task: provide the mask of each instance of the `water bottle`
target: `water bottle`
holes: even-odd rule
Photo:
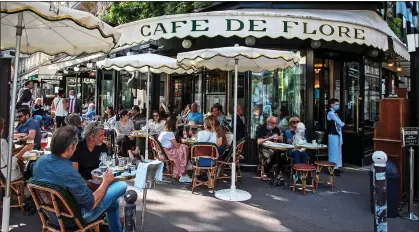
[[[112,164],[111,162],[112,167],[115,167],[116,165],[116,160],[115,153],[112,157]]]

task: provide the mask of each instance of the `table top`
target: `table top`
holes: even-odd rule
[[[42,155],[48,154],[51,152],[43,152],[39,153],[39,151],[34,150],[30,152],[27,152],[22,156],[23,160],[28,161],[35,161],[39,159]]]
[[[196,140],[185,139],[181,139],[181,142],[184,144],[191,145],[197,142]]]
[[[320,150],[329,148],[326,146],[328,145],[322,144],[317,144],[315,145],[311,143],[305,143],[307,144],[296,145],[296,148],[303,148],[311,150]]]
[[[260,145],[264,146],[262,147],[268,148],[273,150],[277,150],[284,151],[291,150],[295,148],[295,146],[289,144],[281,143],[276,143],[268,141]]]
[[[130,173],[126,171],[117,171],[115,167],[113,167],[111,168],[114,175],[115,180],[120,181],[125,181],[135,179],[135,172]],[[102,180],[103,178],[103,173],[101,172],[99,168],[97,169],[96,169],[91,172],[92,178],[98,180]],[[115,175],[118,174],[120,175]]]

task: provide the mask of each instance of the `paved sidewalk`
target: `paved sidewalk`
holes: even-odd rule
[[[216,199],[205,187],[197,187],[197,193],[191,194],[189,185],[181,184],[176,181],[168,181],[158,184],[156,188],[148,191],[147,211],[145,221],[145,231],[152,231],[285,231],[320,231],[325,232],[334,231],[373,231],[373,215],[370,211],[369,196],[369,179],[368,172],[364,170],[347,170],[342,176],[337,178],[337,185],[333,193],[326,187],[320,187],[316,193],[308,193],[304,196],[299,192],[292,192],[291,188],[283,187],[271,188],[268,184],[257,179],[254,173],[244,173],[243,182],[237,186],[252,193],[252,199],[246,202],[227,202]],[[16,209],[12,210],[11,224],[17,227],[11,231],[40,231],[41,225],[38,215],[30,216],[24,216]],[[389,231],[396,232],[418,232],[418,223],[407,221],[400,218],[388,219]],[[139,193],[137,221],[139,226],[142,193]],[[228,187],[228,183],[217,182],[217,189]]]

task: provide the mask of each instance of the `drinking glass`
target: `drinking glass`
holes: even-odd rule
[[[34,140],[32,139],[27,139],[26,143],[29,144],[34,144]]]
[[[48,144],[48,139],[44,138],[42,138],[40,143],[41,147],[41,150],[45,150],[47,148]]]

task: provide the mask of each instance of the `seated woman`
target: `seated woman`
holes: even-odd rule
[[[116,121],[116,116],[114,110],[112,106],[108,106],[105,111],[103,118],[103,120],[112,123],[110,124],[114,124]]]
[[[189,148],[185,145],[177,142],[175,136],[176,129],[177,127],[176,118],[170,117],[166,122],[165,126],[163,130],[160,134],[158,138],[166,154],[171,161],[173,161],[173,178],[179,178],[179,182],[189,183],[193,180],[186,174],[187,158],[189,152]]]
[[[286,131],[286,134],[287,142],[294,145],[303,144],[307,142],[305,134],[305,125],[298,121],[300,120],[296,117],[292,117],[290,120],[290,129]],[[293,159],[293,164],[303,163],[307,163],[308,161],[308,154],[306,150],[304,149],[295,149],[289,152],[290,155]]]
[[[158,135],[162,132],[165,127],[166,121],[162,119],[161,115],[159,111],[155,110],[154,112],[153,110],[153,119],[150,119],[148,125],[149,123],[149,131],[151,134]]]
[[[115,131],[117,135],[116,138],[116,142],[120,147],[121,145],[121,156],[123,157],[127,157],[134,158],[134,154],[133,150],[135,145],[135,142],[134,137],[131,136],[133,129],[134,131],[134,126],[133,122],[129,119],[129,115],[127,110],[121,110],[119,113],[120,120],[115,123]]]
[[[89,120],[93,120],[93,119],[95,115],[95,105],[92,103],[90,103],[88,107],[88,109],[87,113],[83,114],[82,113],[82,117],[87,119]]]
[[[15,154],[12,158],[11,183],[12,182],[24,177],[23,176],[18,162],[18,160],[22,160],[24,153],[33,149],[33,144],[29,144],[31,145],[27,145],[20,150],[16,156]],[[6,179],[7,175],[7,165],[8,153],[8,142],[4,139],[2,137],[1,142],[1,163],[2,165],[1,170],[2,174]],[[4,119],[0,118],[0,137],[1,137],[5,129],[4,124],[5,123]]]
[[[35,103],[32,108],[32,114],[35,120],[37,120],[38,123],[40,128],[42,127],[42,121],[45,120],[45,125],[44,129],[48,129],[48,127],[51,123],[51,116],[46,114],[43,108],[42,103],[42,98],[37,98],[35,101]]]
[[[218,148],[218,151],[219,155],[222,155],[225,149],[225,147],[223,147],[223,137],[218,135],[217,132],[217,118],[213,115],[209,115],[205,117],[204,122],[204,130],[198,132],[198,137],[197,141],[200,142],[207,142],[216,144]],[[225,138],[225,134],[224,132],[224,136]]]

